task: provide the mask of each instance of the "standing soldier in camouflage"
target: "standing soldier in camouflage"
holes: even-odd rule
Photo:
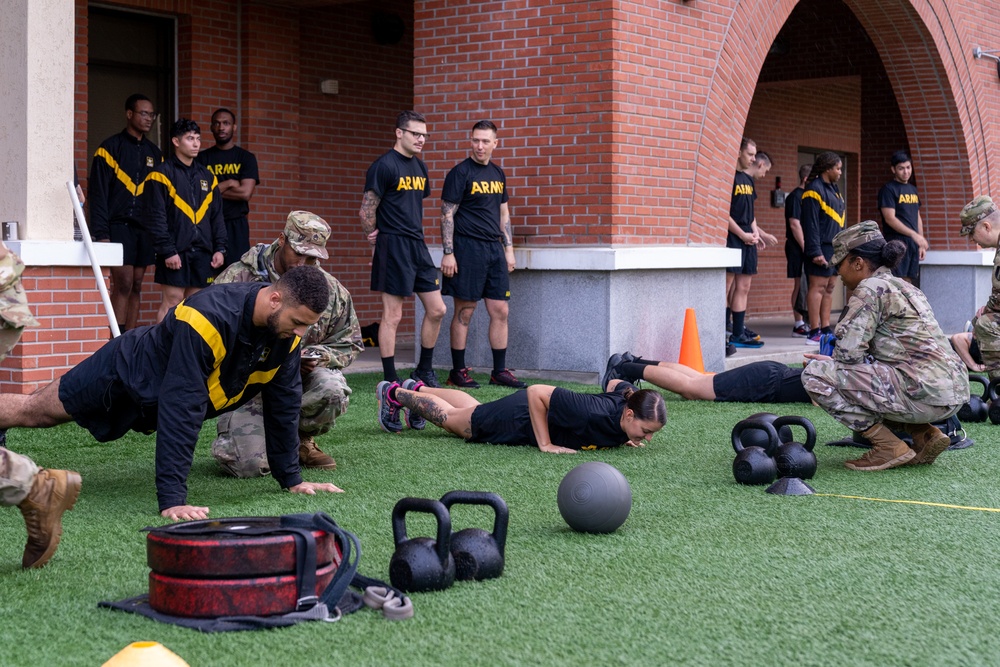
[[[886,243],[875,221],[866,221],[840,232],[833,240],[833,254],[829,264],[836,269],[847,288],[854,290],[845,313],[836,327],[837,343],[832,356],[805,354],[812,361],[803,369],[802,384],[813,400],[838,421],[872,442],[872,449],[858,459],[844,462],[847,468],[859,471],[878,471],[907,464],[932,463],[950,444],[950,438],[931,424],[952,417],[969,398],[967,369],[944,335],[923,292],[890,272],[907,250],[899,240]],[[893,431],[904,430],[913,436],[913,449],[894,435]]]
[[[978,310],[973,321],[973,336],[979,345],[983,366],[991,379],[1000,378],[1000,249],[995,254],[992,275],[992,292],[986,304]],[[980,196],[968,203],[961,212],[961,235],[966,236],[983,248],[996,248],[1000,247],[1000,210],[989,196]]]
[[[2,446],[6,438],[0,444],[0,506],[18,506],[25,521],[28,539],[22,558],[23,568],[37,568],[46,564],[57,549],[62,531],[61,522],[63,513],[73,507],[81,488],[81,476],[76,472],[61,470],[41,469],[29,458],[11,451]],[[38,325],[28,309],[25,295],[19,281],[24,268],[23,263],[0,242],[0,359],[4,358],[18,342],[25,327]]]
[[[361,331],[349,292],[331,275],[325,272],[330,288],[330,303],[318,321],[305,332],[301,354],[302,400],[299,423],[299,461],[305,467],[332,470],[336,468],[336,461],[318,448],[314,438],[330,430],[338,417],[346,411],[352,391],[341,370],[349,366],[363,349]],[[316,265],[319,259],[328,259],[326,244],[331,232],[328,224],[317,215],[304,211],[293,211],[288,216],[283,233],[270,245],[258,244],[220,274],[215,283],[252,282],[274,282],[287,270],[300,265]],[[218,436],[212,445],[212,454],[226,471],[238,477],[254,477],[268,474],[264,435],[262,404],[258,397],[235,411],[223,414],[218,419]]]

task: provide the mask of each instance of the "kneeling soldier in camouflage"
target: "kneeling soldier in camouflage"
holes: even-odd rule
[[[316,324],[309,328],[304,336],[301,360],[303,393],[299,424],[299,459],[303,467],[331,470],[337,468],[334,459],[319,449],[314,438],[330,430],[338,417],[346,411],[351,391],[341,370],[349,366],[363,349],[361,332],[350,294],[338,280],[324,271],[330,286],[330,304]],[[317,215],[303,210],[289,213],[283,233],[270,245],[256,244],[237,262],[232,264],[216,279],[216,283],[249,282],[274,282],[288,269],[302,265],[316,265],[319,259],[328,259],[326,244],[330,234],[329,225]],[[218,435],[212,446],[212,454],[226,471],[238,477],[253,477],[269,474],[265,450],[262,404],[258,397],[237,410],[220,416],[218,420]]]

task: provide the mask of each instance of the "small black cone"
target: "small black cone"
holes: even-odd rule
[[[766,489],[767,493],[779,495],[810,495],[815,493],[814,489],[804,482],[802,479],[794,477],[784,477],[779,479]]]

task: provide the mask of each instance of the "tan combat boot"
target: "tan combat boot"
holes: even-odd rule
[[[931,424],[906,424],[902,427],[913,436],[913,449],[916,453],[915,457],[908,462],[909,465],[924,464],[930,464],[951,445],[950,437]]]
[[[312,436],[300,435],[299,455],[300,463],[303,467],[330,470],[336,469],[336,461],[331,457],[319,449]]]
[[[27,530],[28,539],[22,559],[22,568],[37,568],[46,564],[55,552],[58,546],[62,530],[61,521],[63,513],[73,507],[81,489],[81,476],[77,473],[71,471],[40,469],[29,494],[18,506],[24,518]]]
[[[861,434],[872,443],[872,449],[867,452],[856,460],[845,461],[845,466],[850,469],[858,471],[879,471],[903,465],[915,457],[916,453],[902,441],[894,435],[892,431],[881,423],[877,423]]]

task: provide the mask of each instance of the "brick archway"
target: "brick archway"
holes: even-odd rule
[[[931,203],[927,217],[941,219],[960,207],[975,193],[991,191],[991,165],[1000,164],[997,149],[985,142],[987,120],[982,115],[983,99],[996,92],[981,90],[985,79],[972,69],[970,37],[941,0],[843,0],[870,37],[882,61],[899,104],[914,160],[929,166],[921,174],[921,189]],[[798,3],[793,0],[759,1],[737,3],[722,42],[707,98],[695,172],[688,241],[721,240],[726,236],[718,212],[728,210],[732,168],[762,65],[772,42]],[[969,246],[953,235],[941,234],[943,246],[965,249]]]

